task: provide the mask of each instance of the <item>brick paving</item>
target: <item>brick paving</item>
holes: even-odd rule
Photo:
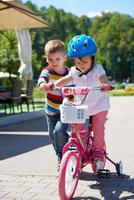
[[[31,175],[33,176],[27,175],[0,175],[0,200],[59,200],[58,194],[57,183],[57,176],[43,176]],[[90,173],[86,172],[82,172],[77,189],[74,196],[74,200],[114,200],[125,199],[130,200],[134,199],[134,179],[124,175],[124,177],[119,177],[115,174],[111,174],[111,178],[107,179],[102,178],[98,178],[94,175]]]

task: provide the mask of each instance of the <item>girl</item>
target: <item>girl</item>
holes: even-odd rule
[[[93,38],[87,35],[83,34],[82,35],[78,35],[73,37],[70,41],[68,45],[68,56],[73,59],[74,59],[75,66],[71,67],[69,74],[55,82],[54,85],[59,86],[59,87],[65,85],[70,82],[71,82],[72,80],[76,87],[87,86],[95,87],[95,86],[99,85],[104,86],[105,84],[105,89],[107,90],[109,86],[109,84],[108,79],[104,70],[103,67],[95,62],[95,56],[97,52],[97,47],[96,43]],[[90,92],[86,101],[86,103],[88,106],[88,115],[93,117],[92,118],[92,125],[94,134],[93,149],[94,161],[96,164],[96,172],[100,169],[104,169],[104,148],[105,144],[104,133],[104,126],[106,119],[107,114],[110,107],[109,98],[108,94],[99,90],[96,91]]]

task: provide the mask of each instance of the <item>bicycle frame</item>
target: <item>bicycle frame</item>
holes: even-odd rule
[[[85,165],[94,163],[93,162],[92,149],[93,136],[92,129],[92,125],[90,124],[87,130],[83,128],[83,130],[80,128],[81,124],[78,124],[75,123],[71,124],[71,134],[69,142],[65,144],[65,145],[63,148],[62,155],[66,154],[64,153],[66,152],[73,147],[75,147],[75,151],[77,152],[78,160],[81,160],[81,167],[83,168]],[[90,91],[99,90],[105,89],[98,86],[97,87],[90,88],[92,87],[66,87],[60,88],[60,91],[65,95],[84,95],[85,97],[80,103],[80,105],[84,103],[85,99]],[[73,102],[68,99],[68,101],[70,104],[71,105],[75,105]],[[109,90],[111,90],[114,88],[111,86],[109,86]],[[59,89],[58,86],[57,88]],[[106,152],[105,153],[106,155]]]
[[[67,142],[63,148],[62,154],[64,155],[65,152],[69,150],[73,150],[73,151],[77,152],[78,160],[82,161],[81,162],[81,168],[82,168],[88,164],[92,162],[93,162],[92,153],[92,140],[93,142],[92,129],[90,124],[88,128],[89,129],[81,130],[80,132],[79,128],[79,124],[72,124],[71,127],[71,134],[68,144]]]

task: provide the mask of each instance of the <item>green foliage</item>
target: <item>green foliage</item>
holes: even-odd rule
[[[129,84],[131,83],[127,84],[121,83],[116,83],[115,85],[115,89],[118,90],[122,90],[123,89],[127,91],[134,91],[134,84]]]
[[[134,94],[134,84],[127,84],[126,86],[122,84],[115,84],[115,90],[114,90],[110,92],[110,96],[133,96]]]
[[[125,86],[125,90],[128,91],[133,91],[134,93],[134,84],[129,84]]]
[[[13,73],[17,74],[18,68],[20,61],[19,63],[18,52],[17,41],[16,36],[14,31],[1,31],[0,34],[0,71],[4,71],[6,72]]]
[[[88,31],[91,27],[91,21],[87,16],[83,15],[82,16],[78,18],[78,20],[77,25],[78,23],[77,27],[79,31],[78,35],[79,34],[84,34],[82,33],[88,34]]]
[[[115,90],[111,92],[110,91],[110,96],[134,96],[134,89],[133,91],[129,91],[123,90],[119,89],[121,90]]]
[[[116,90],[121,89],[125,89],[125,85],[120,83],[116,83],[118,84],[115,84],[115,89],[118,89]]]
[[[133,81],[132,73],[132,64],[133,66],[132,60],[134,56],[134,46],[133,42],[134,34],[134,19],[126,15],[122,15],[118,13],[114,13],[110,14],[106,14],[105,13],[103,17],[96,18],[94,23],[96,24],[98,21],[98,23],[102,20],[104,20],[105,27],[100,25],[100,29],[96,30],[96,38],[98,45],[98,60],[105,65],[105,67],[108,73],[112,76],[114,80],[123,80],[124,78],[131,77],[131,81]]]
[[[44,49],[45,43],[49,40],[53,39],[58,38],[64,41],[66,49],[69,41],[74,35],[83,33],[90,34],[96,41],[98,48],[97,58],[97,62],[101,63],[104,67],[106,71],[108,76],[112,77],[115,81],[122,82],[123,79],[127,79],[129,77],[132,83],[134,80],[134,29],[134,18],[127,15],[120,14],[116,12],[112,13],[102,13],[102,16],[91,19],[84,15],[79,17],[71,13],[67,13],[62,9],[56,9],[53,5],[48,8],[44,7],[38,8],[37,5],[31,3],[29,0],[26,4],[28,7],[37,13],[49,23],[49,28],[43,28],[31,29],[30,31],[32,38],[32,48],[33,46],[32,62],[34,73],[34,78],[38,78],[40,72],[44,66],[48,66],[44,58]],[[12,71],[12,73],[17,73],[19,65],[18,52],[16,34],[12,31],[0,31],[0,70],[4,70],[9,72]],[[69,67],[73,65],[73,61],[68,59],[66,63]]]

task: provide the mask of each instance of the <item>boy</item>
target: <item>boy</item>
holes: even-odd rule
[[[62,77],[63,77],[68,74],[68,68],[64,66],[64,62],[66,61],[67,57],[65,50],[64,43],[58,39],[54,39],[47,42],[45,46],[45,55],[48,66],[44,69],[42,71],[39,77],[38,82],[39,87],[41,91],[46,92],[46,102],[45,106],[46,112],[46,116],[48,128],[49,135],[53,146],[57,156],[58,156],[59,165],[62,157],[62,149],[64,145],[68,140],[67,128],[67,124],[62,124],[60,120],[60,115],[59,106],[62,102],[63,98],[60,92],[58,91],[52,91],[54,90],[47,91],[47,84],[51,85],[52,84],[57,80]]]

